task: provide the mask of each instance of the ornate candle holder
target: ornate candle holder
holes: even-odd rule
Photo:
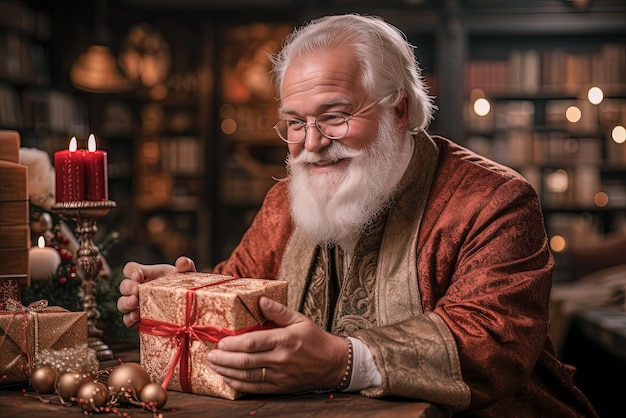
[[[53,205],[51,209],[62,217],[76,222],[76,232],[80,245],[77,255],[77,272],[81,279],[81,294],[83,302],[83,309],[87,313],[88,325],[88,346],[96,351],[98,359],[113,359],[113,354],[107,345],[103,343],[101,339],[103,332],[97,326],[97,321],[100,315],[94,295],[95,284],[101,270],[102,264],[98,248],[93,241],[93,237],[97,230],[97,221],[109,213],[117,204],[113,201],[75,201],[71,202],[59,202]]]

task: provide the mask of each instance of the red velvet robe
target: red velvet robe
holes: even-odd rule
[[[514,171],[479,156],[447,139],[433,137],[438,153],[432,187],[424,192],[427,203],[418,229],[416,264],[420,302],[425,315],[440,318],[453,337],[454,358],[458,358],[462,381],[469,389],[469,401],[464,405],[447,405],[460,416],[511,417],[597,417],[587,399],[573,384],[574,369],[558,361],[549,333],[549,299],[554,261],[549,249],[538,196],[529,184]],[[290,215],[287,179],[277,183],[269,192],[253,223],[229,259],[216,266],[215,272],[242,277],[278,278],[284,252],[294,229]],[[368,396],[408,396],[438,402],[440,398],[429,399],[428,391],[421,394],[406,389],[394,375],[393,364],[385,359],[397,357],[394,351],[412,324],[409,322],[359,331],[358,336],[368,345],[383,376],[383,388],[361,392]],[[414,350],[419,359],[419,345]]]

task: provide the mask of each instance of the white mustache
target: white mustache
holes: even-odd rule
[[[362,151],[353,149],[342,143],[334,140],[330,145],[326,147],[319,152],[310,152],[304,149],[295,157],[289,154],[287,161],[290,165],[330,163],[338,161],[342,159],[359,157],[362,153]]]

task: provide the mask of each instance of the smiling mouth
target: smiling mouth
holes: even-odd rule
[[[334,160],[320,160],[311,164],[319,166],[325,166],[334,164],[344,160],[345,159],[338,159]]]

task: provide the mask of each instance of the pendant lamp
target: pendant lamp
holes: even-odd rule
[[[80,55],[73,64],[70,71],[70,78],[73,85],[77,88],[86,91],[96,93],[120,93],[130,91],[133,87],[132,83],[126,78],[122,74],[117,64],[117,60],[106,43],[107,31],[105,26],[106,14],[106,0],[99,0],[96,2],[95,15],[95,22],[96,42]]]

